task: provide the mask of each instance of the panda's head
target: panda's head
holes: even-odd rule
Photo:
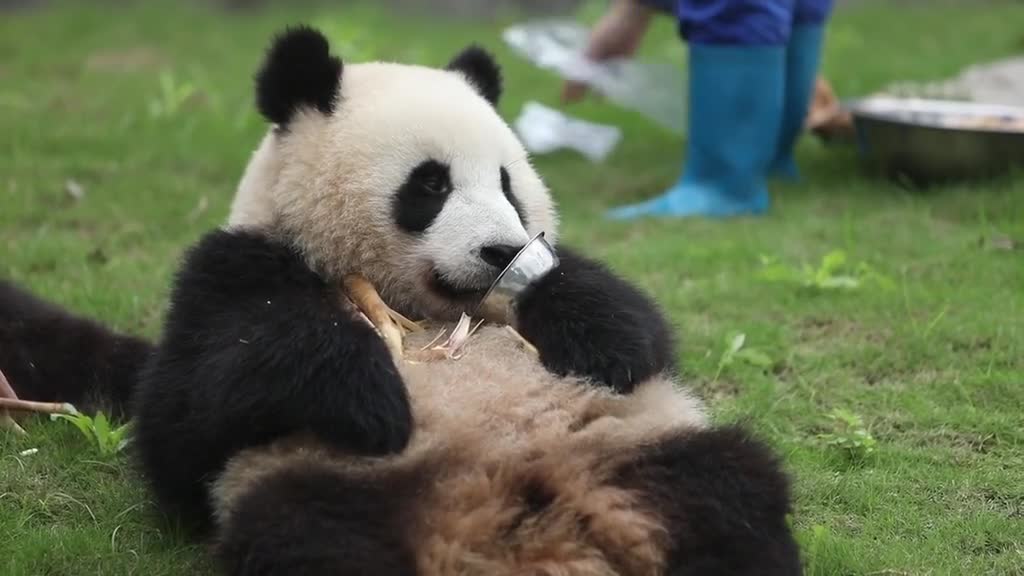
[[[472,308],[510,259],[532,236],[542,231],[549,242],[557,242],[557,215],[548,190],[529,162],[526,151],[495,108],[502,91],[501,72],[491,56],[476,46],[468,47],[440,68],[380,62],[350,64],[331,54],[327,40],[316,30],[300,27],[287,30],[274,40],[256,77],[258,109],[274,125],[250,161],[240,185],[229,220],[231,226],[266,228],[292,242],[327,280],[339,281],[345,273],[360,273],[369,279],[392,307],[412,316],[448,319]]]

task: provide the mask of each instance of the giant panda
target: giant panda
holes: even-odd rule
[[[740,427],[713,424],[701,402],[677,382],[672,325],[651,298],[605,266],[560,243],[555,203],[515,135],[496,110],[503,89],[500,70],[490,53],[471,45],[440,67],[382,62],[348,63],[333,54],[325,36],[308,26],[286,28],[273,39],[255,78],[257,109],[271,125],[246,167],[225,225],[189,247],[174,278],[161,335],[146,354],[130,397],[135,455],[160,509],[209,543],[225,574],[433,576],[791,575],[801,573],[798,547],[788,524],[791,500],[788,478],[771,450]],[[416,363],[397,360],[344,296],[342,279],[354,272],[371,281],[387,304],[407,317],[444,325],[470,312],[503,268],[528,240],[542,231],[558,253],[558,266],[519,297],[514,327],[529,347],[498,323],[481,326],[459,359]],[[427,346],[431,330],[410,335],[409,347]]]

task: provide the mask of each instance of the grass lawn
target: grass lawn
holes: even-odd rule
[[[803,185],[774,186],[771,214],[755,219],[610,225],[598,217],[609,205],[637,200],[667,186],[677,173],[683,143],[634,114],[591,100],[570,112],[623,127],[625,139],[608,163],[597,167],[569,152],[534,159],[561,204],[566,241],[583,246],[647,288],[663,302],[682,334],[680,351],[687,382],[710,400],[720,420],[746,419],[782,453],[795,479],[797,525],[809,574],[1023,574],[1024,558],[1024,177],[918,193],[862,176],[852,151],[802,142]],[[369,3],[226,12],[197,3],[79,4],[2,14],[0,32],[0,272],[48,298],[122,328],[154,337],[160,325],[170,278],[184,247],[224,220],[238,177],[265,127],[252,106],[251,78],[271,33],[300,19],[323,27],[348,59],[386,58],[440,65],[470,40],[493,48],[505,65],[508,90],[501,110],[511,121],[527,98],[556,105],[560,82],[514,56],[499,40],[502,23],[446,22],[404,15]],[[98,574],[204,574],[210,567],[201,550],[160,529],[126,453],[104,458],[68,422],[28,421],[29,439],[0,435],[0,574],[15,576]],[[824,68],[842,97],[862,95],[892,81],[942,78],[969,64],[1024,50],[1024,5],[1009,3],[901,3],[876,1],[844,7],[834,16]],[[864,262],[889,281],[850,290],[812,290],[762,277],[762,255],[792,267],[816,266],[833,250],[844,250],[852,267]],[[859,416],[876,449],[859,460],[820,437],[824,433],[855,441],[859,436],[828,417],[837,409]],[[649,37],[643,52],[683,62],[684,53],[666,20]],[[720,362],[732,334],[745,333],[744,349],[757,351]],[[78,201],[65,192],[70,180],[85,190]],[[594,19],[596,6],[589,6],[580,17]]]

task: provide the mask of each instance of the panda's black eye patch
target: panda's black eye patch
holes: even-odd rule
[[[509,174],[505,167],[500,167],[500,178],[502,190],[506,198],[516,211],[524,227],[528,226],[523,208],[522,206],[512,191],[510,175]]]
[[[451,190],[451,185],[449,168],[440,163],[432,160],[423,163],[416,167],[410,174],[410,180],[420,185],[423,192],[435,195],[447,195]]]
[[[452,189],[452,185],[449,167],[435,160],[427,160],[415,167],[410,173],[395,195],[393,205],[393,214],[397,224],[401,229],[411,233],[420,233],[427,229],[441,210]]]

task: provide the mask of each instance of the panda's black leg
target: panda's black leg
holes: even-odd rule
[[[402,497],[387,483],[354,480],[341,477],[327,469],[311,467],[304,469],[289,469],[262,480],[236,503],[233,514],[219,532],[216,555],[226,574],[234,576],[416,576],[415,560],[410,545],[403,536]]]
[[[412,428],[411,411],[404,384],[383,341],[369,327],[341,305],[337,288],[324,283],[292,249],[254,233],[217,231],[207,235],[189,253],[175,281],[162,339],[142,376],[137,394],[136,446],[153,487],[165,504],[205,517],[204,485],[233,452],[305,430],[338,448],[366,454],[397,453],[408,443]]]
[[[628,393],[639,383],[659,372],[674,369],[674,338],[670,325],[662,312],[649,297],[602,265],[563,247],[558,247],[559,266],[525,293],[519,303],[517,329],[538,348],[543,363],[549,370],[560,375],[573,374],[588,377],[619,392]]]
[[[686,433],[667,438],[641,452],[619,471],[619,483],[638,489],[649,508],[662,516],[671,537],[667,573],[676,576],[695,576],[709,574],[728,576],[798,576],[801,572],[799,549],[787,521],[791,508],[789,480],[769,448],[737,426]]]
[[[129,417],[126,411],[138,381],[138,374],[152,350],[152,345],[144,339],[116,331],[101,323],[45,300],[5,279],[0,279],[0,370],[5,374],[17,396],[24,400],[70,403],[83,412],[102,411],[120,421]]]

